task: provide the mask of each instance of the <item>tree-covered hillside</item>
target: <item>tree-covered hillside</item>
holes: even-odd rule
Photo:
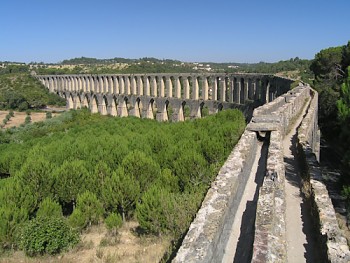
[[[212,73],[222,72],[229,73],[267,73],[271,74],[282,73],[283,76],[294,78],[300,78],[305,81],[309,81],[312,76],[310,69],[311,60],[299,59],[298,57],[272,63],[263,62],[255,63],[224,63],[202,62],[194,63],[168,59],[160,59],[148,57],[137,59],[116,58],[110,59],[101,59],[82,57],[65,60],[57,64],[53,64],[49,65],[41,64],[35,69],[38,74],[80,74],[84,73],[93,74],[118,74],[141,73],[199,73],[197,72]]]
[[[32,77],[27,73],[12,73],[10,74],[0,74],[0,109],[4,109],[6,110],[10,109],[23,111],[29,109],[39,109],[49,105],[65,106],[66,103],[64,99],[61,98],[55,94],[49,92],[39,81]]]
[[[350,125],[350,50],[350,40],[347,45],[327,48],[317,53],[310,67],[314,74],[315,78],[313,85],[319,93],[319,123],[323,136],[339,154],[341,159],[342,165],[343,183],[350,184]],[[350,189],[348,194],[350,198]]]
[[[172,236],[175,245],[186,231],[196,212],[208,187],[239,138],[245,127],[244,115],[239,110],[228,110],[202,119],[177,123],[160,123],[153,120],[132,118],[116,118],[89,113],[88,109],[68,112],[42,123],[37,123],[20,128],[8,130],[0,133],[0,184],[0,249],[15,247],[25,250],[27,254],[56,253],[75,244],[77,240],[74,231],[80,231],[94,224],[105,223],[112,233],[119,227],[122,221],[136,218],[144,232],[150,234]],[[50,240],[56,240],[55,233],[63,231],[68,235],[53,244]]]

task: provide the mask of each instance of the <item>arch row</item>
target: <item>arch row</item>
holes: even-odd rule
[[[90,93],[120,96],[119,95],[149,96],[157,98],[173,98],[185,100],[196,100],[225,102],[239,104],[245,104],[251,101],[259,101],[265,103],[270,101],[284,93],[290,89],[291,80],[269,75],[257,74],[213,74],[209,75],[205,74],[135,74],[131,75],[38,75],[36,76],[42,83],[46,87],[52,92],[63,92]]]
[[[200,100],[197,101],[189,99],[186,100],[174,98],[164,98],[147,96],[124,95],[89,93],[81,93],[64,91],[56,93],[67,100],[67,109],[78,109],[86,107],[93,113],[99,113],[102,115],[107,115],[123,117],[132,116],[142,118],[155,119],[159,121],[168,121],[170,120],[175,122],[189,120],[187,119],[201,118],[211,114],[215,114],[219,111],[230,108],[234,108],[233,104],[225,102],[208,101]]]

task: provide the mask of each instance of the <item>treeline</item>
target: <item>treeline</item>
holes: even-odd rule
[[[350,60],[350,40],[347,45],[336,47],[332,47],[322,50],[316,54],[314,59],[310,67],[314,74],[315,78],[313,85],[319,93],[319,124],[323,135],[340,154],[342,157],[343,178],[346,184],[350,184],[350,76],[349,72]]]
[[[66,103],[64,99],[53,93],[49,93],[49,92],[39,81],[32,77],[27,73],[14,73],[10,74],[6,74],[0,75],[0,110],[15,110],[24,111],[28,109],[40,109],[48,105],[65,106]]]
[[[190,73],[197,72],[188,64],[183,65],[170,63],[169,61],[162,63],[156,62],[154,63],[141,60],[140,62],[130,64],[124,67],[113,67],[106,65],[97,65],[91,64],[87,66],[78,65],[72,68],[38,68],[34,70],[39,74],[53,74],[57,75],[66,74],[126,74],[149,73]]]
[[[132,59],[122,58],[118,57],[110,59],[100,59],[84,57],[79,57],[81,58],[76,58],[65,60],[64,60],[59,64],[66,65],[89,65],[100,64],[98,65],[105,64],[126,63],[150,62],[157,63],[181,63],[181,61],[168,59],[161,60],[153,57],[146,57],[138,59]]]
[[[144,73],[189,73],[208,72],[205,68],[201,67],[194,68],[195,64],[191,63],[182,63],[181,61],[169,59],[159,59],[151,57],[146,57],[138,59],[115,58],[109,59],[101,59],[82,57],[62,61],[54,67],[46,67],[44,63],[32,70],[40,74],[54,74],[58,75],[63,74],[121,74]],[[311,60],[300,59],[298,57],[274,63],[258,62],[260,63],[220,63],[204,62],[200,64],[206,65],[209,64],[212,72],[241,73],[267,73],[274,74],[283,72],[285,76],[293,78],[301,78],[303,81],[308,82],[313,79],[313,75],[310,69]],[[28,72],[30,67],[26,65],[13,65],[0,69],[0,73]],[[72,67],[63,67],[66,65],[75,65]],[[117,67],[117,63],[123,64]]]
[[[4,179],[0,179],[0,245],[2,249],[13,248],[23,249],[29,255],[48,253],[56,253],[79,242],[76,234],[94,224],[105,223],[110,232],[116,232],[124,220],[136,219],[145,233],[172,236],[175,245],[186,232],[210,184],[245,128],[244,114],[237,110],[228,110],[202,119],[177,123],[160,123],[152,120],[132,118],[114,118],[92,114],[87,110],[67,112],[53,119],[0,133],[0,173]]]
[[[304,81],[309,82],[313,77],[310,67],[312,60],[301,59],[297,57],[296,58],[292,58],[288,60],[281,61],[273,63],[262,62],[256,63],[233,63],[229,65],[238,66],[234,68],[229,68],[225,71],[234,73],[236,72],[259,73],[268,73],[273,74],[286,72],[290,72],[294,73],[289,77],[296,78],[300,77],[300,79]],[[228,65],[226,64],[214,64],[213,67],[214,69],[218,69]]]
[[[4,74],[19,73],[25,73],[29,72],[29,66],[27,65],[6,65],[6,63],[4,68],[0,68],[0,75]]]

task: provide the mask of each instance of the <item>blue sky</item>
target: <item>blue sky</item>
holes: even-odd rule
[[[311,59],[319,50],[332,46],[345,45],[350,39],[350,0],[239,0],[180,0],[126,1],[112,0],[1,0],[0,9],[0,61],[43,62],[54,63],[70,58],[83,56],[101,58],[123,57],[128,58],[155,57],[161,59],[169,58],[192,62],[198,61],[225,62],[257,62],[261,61],[272,62],[297,57]]]

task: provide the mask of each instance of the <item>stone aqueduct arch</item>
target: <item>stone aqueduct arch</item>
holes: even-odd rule
[[[190,116],[194,118],[201,117],[201,112],[204,107],[208,108],[210,115],[220,110],[246,104],[247,102],[258,101],[263,104],[273,100],[290,89],[291,80],[270,75],[262,74],[133,74],[125,75],[117,74],[115,75],[39,75],[35,76],[51,91],[56,93],[67,100],[67,108],[72,109],[87,107],[94,113],[98,112],[103,115],[122,116],[132,116],[162,120],[167,120],[171,118],[176,121],[184,121],[185,105],[190,107]],[[171,108],[172,116],[168,115]]]

